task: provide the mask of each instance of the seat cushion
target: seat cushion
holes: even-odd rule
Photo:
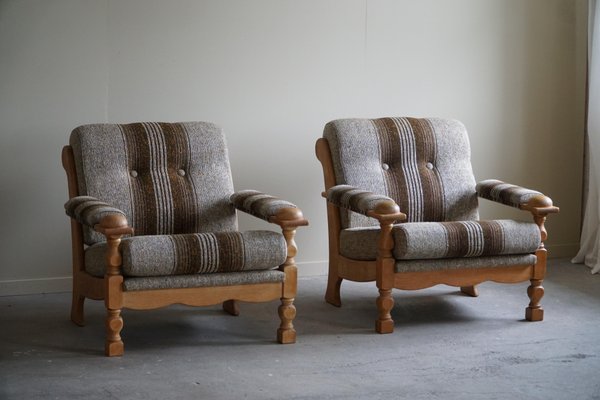
[[[267,283],[280,283],[285,281],[285,273],[275,269],[275,270],[254,271],[240,272],[185,275],[150,277],[125,277],[123,284],[123,291],[133,291],[166,289],[194,288],[203,287],[228,286]]]
[[[537,261],[537,257],[533,254],[517,254],[515,255],[508,255],[490,256],[437,259],[407,260],[397,260],[395,264],[395,272],[423,272],[441,270],[468,269],[473,269],[499,267],[506,267],[518,265],[534,265]]]
[[[522,254],[534,253],[539,246],[541,239],[538,226],[533,223],[508,220],[491,220],[489,221],[430,222],[406,223],[395,225],[393,230],[394,244],[393,256],[397,260],[441,259],[471,257]],[[340,253],[346,257],[358,260],[375,260],[377,256],[377,241],[379,233],[379,227],[368,227],[364,228],[353,228],[342,230],[340,237]]]
[[[234,272],[271,269],[284,263],[287,255],[287,246],[285,240],[281,234],[269,231],[250,231],[246,232],[229,232],[168,235],[138,236],[123,239],[121,243],[122,263],[122,272],[123,276],[141,277]],[[85,254],[86,270],[92,275],[103,276],[105,272],[105,261],[106,243],[102,242],[87,248]]]

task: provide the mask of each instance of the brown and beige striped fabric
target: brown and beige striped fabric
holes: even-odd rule
[[[265,231],[249,231],[247,232],[228,232],[170,235],[160,235],[138,236],[123,239],[121,243],[122,263],[122,275],[143,277],[219,273],[272,269],[284,263],[287,255],[286,241],[280,233]],[[97,276],[103,276],[105,268],[106,243],[102,242],[89,247],[85,253],[86,271]]]
[[[534,190],[528,189],[515,185],[506,183],[502,181],[493,179],[489,179],[477,183],[476,188],[477,192],[480,197],[514,207],[518,207],[523,204],[525,204],[534,196],[543,194],[542,193]]]
[[[358,189],[389,197],[397,203],[409,222],[474,220],[478,218],[475,182],[470,162],[470,147],[465,127],[457,121],[434,118],[382,118],[378,119],[345,119],[332,121],[325,126],[323,135],[328,141],[331,151],[337,185],[349,185]],[[342,213],[342,227],[374,226],[376,221],[355,213]]]
[[[94,197],[124,212],[137,235],[175,234],[237,230],[235,211],[228,199],[233,189],[227,150],[223,134],[217,126],[204,122],[188,122],[184,123],[138,123],[122,125],[112,124],[81,125],[72,132],[70,140],[74,153],[80,195]],[[88,229],[84,229],[85,243],[90,244],[103,240],[102,236]]]
[[[381,195],[357,189],[349,185],[337,185],[327,190],[326,194],[328,201],[339,207],[350,210],[363,215],[367,215],[368,211],[374,210],[380,202],[384,201],[388,202],[393,200],[386,196]]]
[[[467,258],[485,256],[508,255],[534,253],[539,246],[541,240],[538,226],[534,223],[505,220],[491,220],[489,221],[430,222],[405,223],[395,225],[393,230],[394,244],[393,254],[396,260],[438,259],[446,258]],[[377,242],[379,230],[376,226],[365,228],[353,228],[342,230],[340,238],[340,253],[346,257],[358,260],[375,260],[377,256]]]
[[[108,204],[100,201],[93,197],[87,196],[78,196],[69,200],[65,205],[66,214],[75,219],[82,224],[92,228],[102,220],[105,216],[117,214],[125,216],[124,212],[116,208],[112,207]]]
[[[297,206],[288,201],[282,200],[273,196],[254,190],[245,190],[234,193],[230,196],[230,200],[236,209],[250,214],[267,221],[272,217],[276,215],[278,211],[284,208],[297,208]]]

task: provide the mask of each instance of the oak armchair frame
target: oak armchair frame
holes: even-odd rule
[[[378,333],[391,333],[395,329],[391,313],[394,303],[392,289],[414,290],[426,288],[441,284],[457,287],[465,294],[474,297],[478,296],[477,285],[488,280],[500,283],[514,283],[531,281],[527,291],[530,302],[526,309],[525,318],[529,321],[542,321],[544,312],[540,302],[544,294],[542,283],[546,272],[547,251],[543,243],[547,238],[547,232],[544,225],[547,215],[559,211],[558,207],[553,206],[551,199],[543,195],[536,195],[527,204],[521,204],[518,208],[530,212],[541,233],[541,243],[535,254],[538,261],[534,264],[517,265],[506,267],[500,267],[412,272],[395,272],[395,260],[393,256],[394,241],[392,231],[394,223],[406,220],[406,215],[402,213],[397,204],[392,200],[379,202],[376,207],[368,211],[367,215],[378,220],[380,227],[377,257],[375,261],[361,261],[351,259],[340,255],[340,234],[342,227],[339,207],[327,200],[328,235],[329,239],[329,270],[325,300],[334,306],[341,307],[340,288],[343,279],[359,282],[368,282],[375,281],[379,292],[376,302],[378,313],[375,329]],[[316,143],[316,155],[322,166],[326,191],[336,185],[333,163],[330,149],[327,139],[319,138]],[[321,196],[328,198],[324,191]]]
[[[280,226],[287,245],[287,259],[278,269],[286,274],[284,282],[277,282],[209,287],[124,291],[122,285],[124,278],[120,270],[122,261],[119,246],[123,236],[133,234],[133,229],[123,215],[108,215],[92,228],[96,231],[104,235],[107,241],[106,262],[106,273],[103,279],[86,273],[85,266],[83,231],[82,224],[71,217],[73,280],[71,319],[76,325],[84,326],[83,308],[85,299],[104,300],[107,313],[105,321],[106,330],[105,349],[105,356],[121,356],[124,352],[124,346],[120,333],[123,327],[121,312],[123,308],[142,310],[161,308],[173,304],[181,304],[191,306],[204,306],[222,303],[224,311],[232,315],[239,315],[238,301],[253,302],[265,302],[279,298],[281,303],[277,311],[281,322],[277,332],[277,341],[283,344],[296,343],[296,332],[292,323],[297,312],[293,303],[297,292],[297,268],[294,258],[297,252],[297,248],[294,238],[297,227],[309,225],[299,208],[282,208],[268,221]],[[69,199],[78,196],[77,176],[72,146],[65,146],[62,151],[62,163],[67,175]]]

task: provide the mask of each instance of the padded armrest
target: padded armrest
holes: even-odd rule
[[[478,196],[492,201],[518,208],[522,208],[525,206],[535,197],[538,202],[541,200],[545,200],[546,206],[552,206],[552,201],[548,197],[537,191],[506,183],[499,180],[489,179],[477,183],[476,188]]]
[[[389,197],[358,189],[349,185],[336,185],[327,190],[324,194],[328,201],[337,206],[346,209],[368,216],[374,217],[373,213],[382,214],[392,214],[406,217],[403,214],[399,213],[399,209],[394,200]]]
[[[279,223],[282,220],[300,220],[305,221],[299,208],[292,203],[255,190],[244,190],[235,193],[230,196],[230,200],[236,209],[242,211],[269,222]],[[301,225],[305,225],[303,222]]]
[[[100,224],[103,219],[110,216],[117,216],[119,221],[122,221],[126,217],[124,212],[118,209],[113,207],[108,204],[90,196],[78,196],[70,199],[64,206],[67,215],[76,220],[82,224],[94,229],[97,224]]]

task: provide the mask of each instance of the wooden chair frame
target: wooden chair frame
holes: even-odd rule
[[[329,267],[327,288],[325,298],[327,302],[337,307],[341,307],[340,288],[343,279],[360,282],[368,282],[375,281],[379,292],[377,300],[378,317],[375,328],[378,333],[392,333],[395,326],[390,313],[394,305],[392,289],[414,290],[426,288],[441,284],[460,287],[461,292],[474,297],[478,296],[477,285],[485,281],[492,281],[502,283],[514,283],[531,281],[527,291],[530,302],[526,309],[525,318],[529,321],[542,321],[544,312],[540,302],[544,292],[542,284],[546,271],[547,252],[543,243],[548,236],[544,225],[547,215],[559,211],[545,195],[536,196],[527,204],[521,205],[521,209],[531,212],[534,220],[541,232],[541,244],[535,253],[537,260],[536,264],[470,269],[442,270],[418,272],[395,272],[395,260],[392,252],[394,244],[392,231],[394,222],[406,220],[406,215],[402,213],[394,202],[388,202],[369,212],[369,216],[378,220],[381,229],[378,241],[378,254],[375,261],[360,261],[347,258],[340,254],[340,233],[342,229],[339,207],[327,201],[328,232],[329,238]],[[323,167],[325,191],[336,185],[333,163],[329,145],[327,139],[321,138],[316,141],[316,154]]]
[[[124,278],[121,274],[121,255],[119,247],[122,237],[133,233],[133,229],[127,225],[125,218],[110,215],[93,228],[107,238],[106,271],[104,278],[96,277],[86,272],[85,267],[83,233],[82,224],[71,218],[73,281],[71,320],[80,327],[84,325],[83,309],[85,299],[104,300],[107,314],[105,323],[106,327],[105,356],[118,356],[123,354],[124,346],[120,333],[123,327],[121,310],[125,308],[140,310],[156,309],[174,304],[182,304],[192,306],[204,306],[222,303],[225,311],[232,315],[239,315],[238,301],[253,302],[265,302],[280,298],[281,304],[277,310],[281,321],[277,333],[277,341],[283,344],[296,343],[296,332],[292,323],[297,312],[293,303],[297,292],[297,268],[294,258],[297,252],[297,248],[294,238],[297,226],[309,225],[299,209],[285,208],[269,221],[281,226],[287,245],[287,259],[278,269],[286,274],[284,282],[249,284],[229,286],[131,291],[124,291],[122,285]],[[62,153],[62,163],[67,174],[69,199],[79,195],[73,151],[71,146],[64,146]]]

